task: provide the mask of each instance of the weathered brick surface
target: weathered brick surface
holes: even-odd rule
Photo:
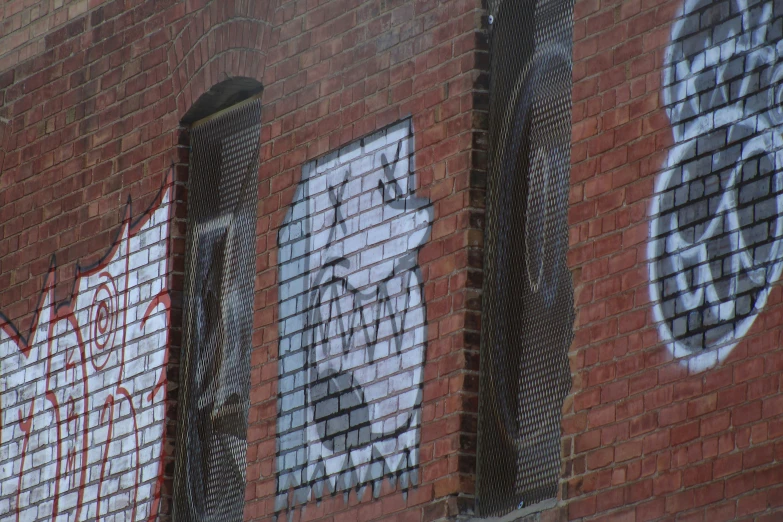
[[[195,101],[214,84],[235,77],[250,77],[264,84],[261,170],[259,174],[255,305],[251,378],[251,398],[245,519],[270,519],[274,514],[278,368],[278,267],[277,236],[306,163],[410,116],[417,196],[429,201],[432,223],[430,237],[418,253],[421,289],[426,306],[426,350],[421,379],[418,485],[403,492],[399,481],[381,483],[375,500],[370,489],[360,500],[356,494],[329,496],[294,512],[295,518],[433,520],[453,516],[470,505],[456,496],[472,492],[474,462],[481,244],[482,178],[474,152],[483,149],[473,124],[477,53],[483,43],[480,5],[472,0],[393,2],[347,0],[331,2],[113,1],[43,2],[35,4],[21,0],[4,3],[0,45],[0,307],[7,320],[2,324],[26,331],[35,315],[38,296],[46,281],[52,255],[57,258],[52,300],[60,303],[70,298],[76,266],[95,262],[107,251],[121,227],[128,198],[133,200],[131,221],[139,219],[160,190],[172,164],[175,168],[168,268],[162,275],[170,291],[170,316],[166,435],[163,470],[143,468],[145,495],[159,495],[162,501],[139,510],[136,518],[168,519],[170,511],[172,452],[175,430],[184,258],[188,137],[178,123]],[[45,518],[55,511],[76,515],[70,501],[51,504],[58,491],[19,502]],[[101,488],[99,472],[85,495],[83,516]],[[137,484],[120,480],[117,495],[127,500]],[[150,378],[161,363],[146,359],[140,372]],[[15,499],[0,507],[3,516],[16,517]],[[127,518],[131,513],[118,502],[110,508]]]
[[[743,201],[735,229],[745,245],[777,245],[768,223],[774,228],[775,200],[767,194],[776,187],[749,173],[735,185],[726,177],[742,156],[730,151],[744,129],[746,159],[772,149],[779,121],[768,96],[778,54],[773,49],[766,64],[735,58],[738,50],[772,49],[780,39],[781,13],[769,3],[766,17],[747,9],[744,34],[739,11],[747,6],[741,2],[624,1],[604,2],[585,0],[576,2],[574,61],[570,262],[574,275],[577,305],[576,337],[571,351],[575,385],[563,419],[565,452],[563,495],[570,520],[775,520],[782,516],[776,497],[783,417],[777,407],[781,384],[780,347],[780,288],[776,286],[778,257],[763,246],[758,250],[720,242],[733,207],[708,203],[713,177],[725,176],[719,192]],[[749,280],[743,265],[730,276],[713,263],[726,255],[741,255],[744,250],[765,273],[766,283]],[[679,282],[673,277],[693,266],[710,263],[710,271]],[[739,76],[760,79],[742,86],[721,90]],[[691,243],[704,250],[709,262],[684,252]],[[749,27],[766,28],[764,38],[747,39]],[[712,286],[716,297],[698,301],[698,291]],[[717,300],[724,304],[724,317],[714,309]],[[760,288],[772,290],[759,302]],[[722,227],[709,229],[711,220]],[[729,328],[736,336],[724,337]]]
[[[0,351],[3,355],[2,390],[0,396],[2,435],[0,450],[3,459],[2,492],[0,503],[3,520],[50,520],[54,515],[67,513],[71,519],[118,517],[137,520],[154,518],[160,506],[164,459],[168,349],[171,302],[167,286],[169,225],[173,186],[168,183],[153,206],[136,222],[131,222],[128,213],[116,240],[105,248],[107,252],[96,266],[80,268],[70,299],[59,304],[54,301],[54,264],[49,272],[29,333],[21,333],[0,315]]]
[[[435,499],[472,491],[472,476],[459,463],[474,449],[477,359],[464,351],[478,327],[474,270],[478,267],[470,249],[481,246],[469,205],[474,204],[471,179],[472,119],[476,32],[480,27],[480,12],[473,2],[420,3],[331,2],[310,10],[286,4],[277,13],[271,34],[265,82],[265,113],[269,121],[263,131],[260,218],[269,255],[260,257],[258,282],[263,282],[260,309],[281,300],[277,285],[277,228],[289,210],[303,164],[410,115],[413,133],[416,197],[430,202],[433,214],[430,238],[418,253],[426,307],[427,346],[421,386],[421,416],[418,486],[403,494],[404,482],[382,482],[375,501],[370,488],[359,498],[355,490],[324,497],[320,504],[311,501],[301,512],[301,518],[370,519],[396,516],[402,520],[433,520],[458,513],[456,501],[430,503]],[[249,450],[248,490],[246,516],[256,520],[272,516],[276,491],[274,425],[268,422],[276,410],[278,334],[277,314],[256,314],[260,348],[253,352],[253,384],[264,391],[250,416],[257,438]]]
[[[407,117],[411,120],[416,195],[427,200],[432,213],[429,239],[418,252],[427,339],[421,382],[417,485],[404,492],[400,482],[383,481],[375,492],[328,495],[292,512],[296,520],[437,520],[471,513],[474,478],[484,170],[486,166],[486,46],[481,5],[473,0],[228,2],[11,0],[0,7],[0,303],[3,331],[29,331],[42,289],[49,287],[53,302],[72,302],[76,268],[97,262],[114,243],[124,221],[127,199],[133,199],[131,222],[144,218],[174,164],[168,263],[165,278],[171,313],[163,470],[144,467],[141,483],[119,482],[116,498],[130,499],[138,488],[146,502],[137,515],[169,518],[182,302],[188,139],[179,122],[196,100],[215,83],[234,77],[250,77],[264,84],[261,168],[259,174],[251,396],[245,519],[266,520],[275,516],[280,316],[278,235],[306,165]],[[780,345],[781,292],[775,284],[777,177],[767,173],[734,190],[745,211],[735,213],[754,255],[769,271],[770,286],[744,274],[734,282],[751,290],[731,300],[731,265],[710,277],[726,308],[669,303],[662,290],[650,292],[667,268],[678,256],[650,244],[670,232],[652,209],[670,187],[676,205],[684,197],[677,230],[718,255],[739,253],[718,234],[695,230],[723,207],[709,199],[711,176],[731,171],[737,157],[724,152],[741,142],[757,151],[779,149],[781,141],[762,141],[782,122],[765,95],[779,102],[778,51],[764,44],[780,40],[780,6],[753,11],[747,23],[767,30],[744,42],[736,27],[737,3],[716,2],[714,11],[698,3],[698,24],[680,0],[577,1],[575,6],[569,263],[574,277],[577,317],[571,356],[574,386],[565,404],[562,426],[563,474],[560,504],[540,520],[777,520],[781,515],[783,403],[779,398],[783,367]],[[729,85],[724,101],[742,103],[742,117],[707,97],[700,108],[713,118],[714,133],[698,126],[699,114],[689,114],[679,98],[711,91],[716,81]],[[666,79],[666,59],[682,59],[669,47],[679,42],[695,57],[705,39],[688,39],[709,29],[710,45],[686,69],[700,72],[691,83]],[[75,514],[69,499],[54,508],[51,495],[22,500],[44,519],[56,508]],[[668,165],[682,165],[693,149],[694,159],[684,183],[662,183]],[[86,483],[83,514],[97,508],[101,470]],[[160,360],[128,357],[144,376],[159,375]],[[16,517],[16,498],[3,488],[0,516]],[[23,429],[19,423],[3,402],[4,429]],[[142,436],[139,447],[152,448],[161,441],[153,430]],[[725,337],[727,325],[742,332],[736,342]],[[4,393],[18,389],[9,385],[3,352]],[[751,78],[751,91],[737,83],[742,75]],[[126,513],[107,493],[111,511]],[[747,61],[731,61],[738,45]],[[14,332],[5,345],[24,346]],[[139,284],[139,300],[152,298]],[[758,288],[772,288],[760,302]]]
[[[3,401],[3,443],[13,444],[7,455],[17,458],[49,443],[50,459],[43,453],[29,454],[23,473],[4,458],[2,517],[51,518],[53,513],[92,517],[109,513],[139,519],[165,518],[169,511],[171,452],[176,414],[179,320],[181,307],[184,200],[181,184],[186,178],[186,170],[177,168],[170,233],[157,240],[169,245],[168,269],[152,264],[159,287],[170,290],[156,309],[136,309],[151,299],[149,276],[117,279],[122,299],[104,296],[92,280],[77,279],[77,267],[94,267],[118,242],[123,223],[140,224],[161,190],[172,165],[188,158],[180,149],[179,122],[191,100],[203,94],[212,78],[231,76],[261,77],[264,60],[262,40],[268,20],[267,3],[83,2],[8,2],[3,5],[0,95],[0,161],[0,309],[4,315],[1,326],[12,338],[3,342],[3,390],[9,390]],[[33,421],[20,424],[13,416],[28,396],[13,397],[17,381],[9,382],[19,350],[34,339],[37,344],[30,353],[55,357],[28,377],[36,390]],[[118,327],[127,332],[112,351],[123,355],[119,363],[88,362],[92,344],[99,338],[93,326],[108,336]],[[48,335],[26,335],[42,304],[38,299],[44,287],[50,303],[58,304],[57,328]],[[145,339],[135,347],[139,321],[165,304],[172,318],[166,342],[147,322],[141,331]],[[68,309],[78,305],[80,292],[96,296],[97,317],[68,316]],[[47,417],[63,423],[59,431],[38,435]],[[168,353],[168,369],[161,382],[167,399],[165,408],[156,382]],[[84,330],[80,338],[59,329],[70,324]],[[135,272],[143,249],[131,254]],[[64,336],[48,349],[46,340],[54,335]],[[83,288],[74,286],[79,280],[90,283]]]

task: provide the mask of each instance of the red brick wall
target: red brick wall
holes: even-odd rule
[[[132,220],[140,217],[162,187],[170,166],[176,165],[176,202],[170,243],[171,333],[166,454],[171,455],[175,432],[186,201],[187,155],[180,119],[209,87],[229,77],[250,77],[264,83],[261,169],[259,175],[257,266],[252,362],[252,382],[245,519],[254,521],[273,516],[277,354],[277,297],[276,236],[304,163],[402,118],[412,115],[419,194],[432,200],[434,216],[431,238],[419,254],[427,306],[428,342],[424,375],[419,484],[405,495],[387,483],[377,501],[367,492],[360,503],[352,492],[346,505],[341,494],[297,512],[295,517],[382,518],[429,521],[450,516],[473,505],[456,494],[472,492],[474,463],[481,248],[482,178],[472,170],[474,145],[473,100],[482,12],[475,0],[428,1],[312,2],[133,1],[129,0],[31,3],[20,0],[3,4],[0,44],[0,311],[22,332],[29,328],[52,256],[56,256],[56,301],[69,298],[77,264],[91,264],[106,252],[122,222],[128,198],[132,198]],[[173,461],[167,459],[163,476],[159,519],[169,518]]]
[[[412,114],[418,196],[431,199],[435,212],[430,240],[417,256],[424,277],[428,335],[424,373],[419,484],[406,495],[386,482],[380,498],[374,501],[368,489],[360,502],[352,490],[346,505],[341,492],[318,503],[310,502],[301,514],[303,519],[326,517],[369,519],[397,516],[397,520],[432,520],[457,513],[457,500],[433,502],[472,489],[471,465],[462,454],[474,451],[476,379],[477,281],[472,274],[480,265],[480,233],[471,208],[481,207],[480,195],[471,185],[472,120],[476,33],[480,26],[480,9],[473,1],[365,3],[353,0],[332,2],[310,9],[297,2],[284,3],[275,13],[265,74],[262,174],[260,183],[257,300],[252,375],[252,400],[246,516],[255,521],[272,516],[276,486],[274,474],[277,360],[277,231],[292,199],[302,164]]]
[[[335,495],[296,511],[295,518],[434,520],[471,512],[474,479],[485,134],[486,58],[481,5],[471,0],[283,2],[57,1],[36,4],[15,0],[0,6],[0,312],[23,333],[29,328],[52,258],[56,256],[56,300],[69,298],[76,266],[96,262],[113,242],[131,196],[134,219],[142,216],[162,185],[170,164],[177,164],[176,210],[170,245],[173,324],[169,365],[169,422],[167,454],[174,439],[179,332],[176,317],[181,307],[187,160],[180,120],[206,89],[230,76],[251,77],[263,83],[262,164],[259,175],[258,232],[246,520],[267,520],[274,514],[277,395],[277,232],[293,195],[302,165],[404,117],[412,115],[419,194],[432,200],[434,216],[430,242],[419,252],[427,310],[428,336],[423,390],[419,485],[405,494],[386,482],[379,498]],[[673,21],[682,15],[681,2],[577,0],[575,10],[570,267],[574,277],[577,312],[572,359],[574,387],[564,406],[562,503],[545,517],[575,520],[774,520],[779,517],[783,424],[780,392],[783,355],[779,349],[781,292],[776,286],[754,325],[723,362],[701,372],[682,364],[660,339],[649,291],[648,245],[654,186],[675,140],[664,108],[661,86]],[[167,460],[161,494],[161,520],[169,513],[172,462]]]
[[[569,520],[738,520],[780,520],[783,473],[783,422],[780,393],[783,352],[780,348],[780,287],[776,286],[750,330],[724,360],[705,370],[674,356],[661,339],[651,301],[648,250],[655,179],[664,168],[675,139],[664,105],[663,87],[665,53],[673,31],[673,22],[683,17],[682,1],[631,0],[625,2],[578,0],[575,6],[572,175],[569,260],[574,276],[577,316],[572,354],[574,386],[563,417],[564,463],[563,491]]]
[[[263,42],[266,32],[269,4],[254,2],[221,3],[191,2],[82,2],[4,3],[0,45],[0,137],[0,308],[3,314],[0,326],[26,334],[32,323],[50,266],[54,269],[53,299],[58,303],[75,302],[72,293],[78,266],[91,267],[111,249],[126,217],[136,223],[161,191],[171,166],[181,161],[179,122],[194,99],[226,75],[262,78],[265,56]],[[170,240],[167,308],[173,313],[173,327],[168,360],[168,431],[166,451],[170,456],[175,433],[179,331],[176,327],[181,306],[184,200],[185,170],[179,168],[177,202]],[[153,484],[152,502],[140,507],[164,518],[169,511],[171,460],[165,459]],[[76,489],[93,488],[98,479],[94,476]],[[161,363],[146,360],[148,374]],[[148,291],[142,285],[129,291]],[[131,492],[136,485],[122,485]]]

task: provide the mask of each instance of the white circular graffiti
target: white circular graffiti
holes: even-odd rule
[[[683,17],[673,24],[671,43],[667,49],[662,91],[675,143],[668,156],[666,167],[657,179],[651,209],[651,236],[648,245],[650,291],[661,338],[667,342],[672,353],[696,372],[713,366],[727,357],[741,337],[749,331],[783,270],[783,161],[780,100],[783,65],[777,64],[783,51],[783,19],[770,1],[749,5],[743,0],[715,4],[708,0],[690,0],[685,2]]]

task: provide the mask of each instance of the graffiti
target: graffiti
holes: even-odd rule
[[[428,237],[434,210],[427,199],[414,195],[412,123],[407,119],[307,165],[279,235],[279,319],[278,484],[277,511],[305,503],[311,498],[371,485],[377,495],[382,479],[398,480],[403,490],[417,482],[421,389],[426,333],[421,273],[417,265],[417,253]]]
[[[132,223],[130,202],[119,235],[104,258],[93,267],[79,267],[70,299],[62,304],[54,301],[54,261],[49,272],[30,331],[25,337],[0,314],[0,483],[0,521],[154,520],[157,514],[163,471],[161,456],[164,436],[169,300],[166,283],[168,226],[171,191],[171,177],[156,202],[138,221]]]
[[[668,342],[674,357],[679,357],[695,371],[710,367],[725,359],[742,336],[748,332],[765,304],[772,284],[779,280],[783,266],[783,181],[782,174],[783,116],[783,66],[780,62],[783,25],[780,9],[770,1],[751,4],[745,0],[724,1],[688,0],[684,6],[684,16],[674,23],[664,71],[664,97],[675,143],[669,154],[665,170],[657,179],[652,205],[651,238],[647,248],[650,261],[650,290],[661,337]]]

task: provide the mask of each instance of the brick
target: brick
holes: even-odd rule
[[[718,408],[721,409],[739,404],[745,400],[747,393],[747,385],[739,385],[718,393]]]
[[[708,482],[712,479],[712,462],[706,462],[689,468],[688,468],[683,471],[683,485],[687,487]]]
[[[702,437],[709,436],[727,429],[730,424],[730,412],[721,412],[702,419],[700,428]]]
[[[688,417],[691,418],[698,417],[714,411],[717,406],[717,394],[713,393],[693,400],[688,403]]]
[[[669,513],[676,513],[689,510],[695,505],[694,492],[693,490],[687,490],[682,492],[672,495],[666,497],[665,502],[665,510]]]
[[[637,418],[631,420],[630,425],[630,435],[633,437],[640,434],[647,433],[655,429],[659,424],[658,417],[653,413],[649,413]]]
[[[774,460],[773,449],[773,444],[766,444],[768,445],[748,449],[743,455],[743,469],[753,468],[765,465],[770,463]]]
[[[656,431],[644,437],[643,442],[643,450],[644,454],[647,454],[662,450],[668,446],[670,442],[670,431]]]
[[[653,491],[654,495],[659,496],[678,490],[681,486],[682,482],[682,474],[679,472],[673,472],[660,475],[653,480]]]
[[[658,412],[660,426],[665,426],[674,424],[678,424],[688,418],[688,405],[685,403],[679,403],[663,408]]]
[[[732,423],[734,426],[738,426],[759,420],[762,416],[762,405],[761,401],[755,401],[745,405],[739,409],[735,409],[732,414]]]
[[[763,373],[764,364],[764,360],[760,358],[757,358],[752,360],[743,362],[734,366],[734,382],[738,383],[758,377]]]
[[[783,472],[783,466],[779,465],[774,466],[763,470],[755,471],[755,483],[757,487],[762,488],[771,485],[780,483]]]
[[[705,511],[705,516],[709,517],[709,520],[725,522],[730,520],[734,520],[735,514],[735,502],[724,502],[724,503],[709,507]]]
[[[632,458],[639,457],[642,453],[642,441],[632,441],[618,446],[616,447],[614,456],[615,462],[623,462]]]
[[[725,485],[725,497],[730,498],[735,497],[754,489],[754,473],[750,472],[751,473],[744,473],[726,480]]]
[[[702,506],[716,503],[724,498],[724,484],[720,482],[697,488],[694,491],[694,506]]]
[[[783,401],[778,396],[765,399],[762,403],[762,417],[767,418],[778,416],[783,413]]]
[[[596,497],[587,497],[587,498],[571,501],[568,505],[568,516],[569,520],[573,520],[594,514],[596,511]]]
[[[636,514],[637,520],[647,522],[661,517],[665,511],[665,500],[661,498],[637,505]]]
[[[714,478],[718,479],[731,474],[738,472],[741,468],[742,455],[740,454],[733,455],[717,459],[715,462],[713,470]]]
[[[760,492],[743,497],[738,500],[736,512],[737,516],[745,516],[752,513],[756,513],[764,510],[767,505],[767,492]]]
[[[590,450],[598,448],[600,446],[601,440],[600,431],[595,430],[579,435],[575,438],[575,450],[579,453],[583,453]]]
[[[594,408],[590,410],[587,417],[588,419],[588,425],[591,427],[598,427],[613,422],[615,419],[615,405],[609,405],[609,406],[598,408]]]

